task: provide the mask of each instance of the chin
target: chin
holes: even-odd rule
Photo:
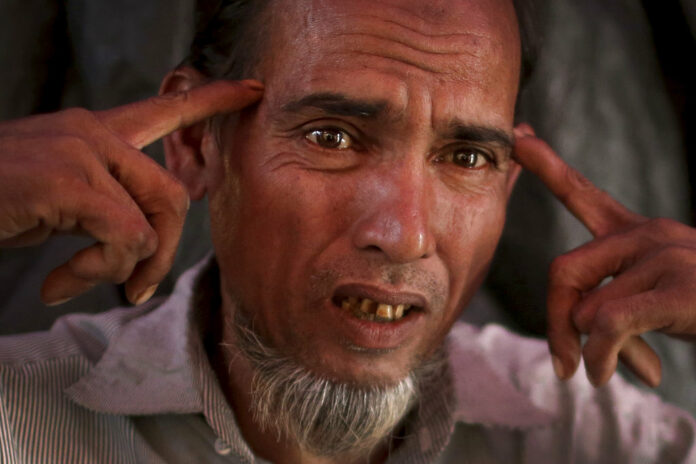
[[[392,349],[388,350],[380,349],[367,349],[363,347],[352,345],[335,346],[331,349],[318,350],[313,353],[306,352],[294,357],[297,362],[315,375],[334,382],[345,383],[366,388],[376,388],[392,387],[410,376],[413,371],[423,364],[421,357],[415,356],[406,350]],[[316,352],[321,352],[322,356],[317,356]]]

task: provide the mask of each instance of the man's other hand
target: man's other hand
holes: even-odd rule
[[[559,378],[566,379],[573,375],[582,356],[590,380],[596,387],[605,384],[613,374],[619,358],[649,386],[658,386],[662,375],[659,357],[640,337],[643,332],[656,331],[687,339],[696,335],[696,230],[678,222],[666,219],[650,219],[631,212],[560,159],[546,143],[535,137],[530,126],[522,125],[516,129],[515,157],[522,166],[539,177],[551,191],[593,234],[594,240],[557,258],[551,265],[548,298],[548,337],[555,370]],[[587,335],[586,343],[581,344],[581,334]],[[606,278],[612,279],[603,285]]]
[[[131,302],[138,304],[149,299],[172,265],[189,203],[188,191],[173,176],[142,152],[141,148],[176,130],[204,120],[217,114],[237,111],[257,101],[262,95],[262,84],[256,81],[218,81],[184,92],[163,95],[101,112],[74,109],[0,123],[0,247],[28,246],[40,243],[55,233],[87,234],[96,240],[95,244],[80,251],[48,275],[41,290],[42,300],[48,304],[58,304],[83,292],[100,282],[126,283],[126,294]]]

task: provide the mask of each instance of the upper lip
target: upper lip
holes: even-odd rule
[[[333,299],[339,306],[342,300],[349,297],[366,298],[379,303],[394,305],[406,304],[426,310],[427,308],[427,299],[420,293],[405,291],[394,291],[371,285],[353,283],[338,286],[335,290],[333,295]]]

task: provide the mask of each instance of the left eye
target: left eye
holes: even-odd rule
[[[469,169],[477,169],[484,166],[490,162],[488,156],[477,150],[471,149],[463,149],[452,152],[452,162],[457,165]]]
[[[352,145],[352,138],[345,132],[338,129],[317,129],[309,132],[305,136],[309,141],[324,148],[341,150],[350,148]]]

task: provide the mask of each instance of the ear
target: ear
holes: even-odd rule
[[[204,197],[211,181],[211,176],[219,166],[215,166],[220,160],[216,140],[210,129],[209,121],[204,121],[188,127],[178,130],[168,135],[163,139],[165,154],[165,159],[168,170],[173,173],[175,177],[185,185],[192,200],[199,200]],[[187,91],[203,83],[207,80],[199,71],[189,67],[181,67],[166,75],[161,85],[159,94]]]

